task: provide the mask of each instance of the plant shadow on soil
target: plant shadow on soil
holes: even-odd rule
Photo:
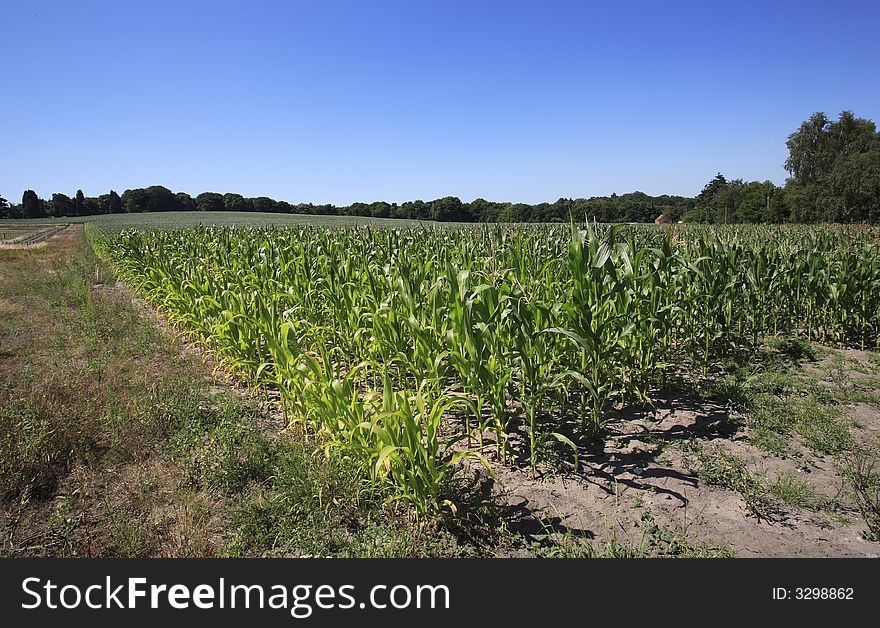
[[[457,516],[446,518],[445,524],[463,544],[491,548],[499,539],[499,530],[519,538],[526,546],[538,545],[544,548],[559,548],[586,540],[599,540],[607,526],[601,525],[596,529],[568,524],[564,513],[547,513],[547,505],[531,497],[528,484],[560,476],[569,488],[579,485],[596,487],[610,498],[623,486],[634,491],[647,491],[674,499],[682,508],[688,505],[688,497],[679,491],[657,486],[667,480],[695,487],[700,483],[697,474],[680,471],[657,463],[666,445],[686,442],[696,438],[709,440],[731,438],[741,427],[722,407],[708,402],[684,390],[670,391],[655,395],[653,407],[618,409],[609,414],[608,424],[599,436],[584,438],[577,420],[553,421],[553,427],[577,444],[578,464],[575,469],[572,449],[555,439],[543,441],[536,479],[530,481],[527,429],[520,421],[511,425],[516,430],[511,438],[512,467],[493,462],[494,471],[503,476],[503,483],[497,481],[481,466],[468,464],[471,473],[457,479],[448,494],[457,498]],[[668,417],[674,417],[673,406],[678,413],[691,415],[695,419],[689,424],[675,422],[660,428],[654,417],[666,410]],[[632,447],[633,443],[647,443],[655,446],[647,449]],[[487,448],[493,447],[487,435]]]
[[[511,422],[511,464],[503,465],[493,456],[494,478],[481,478],[466,505],[473,510],[462,518],[484,517],[472,529],[503,527],[529,544],[540,543],[554,555],[567,555],[568,547],[587,541],[607,549],[590,555],[658,555],[631,551],[650,529],[653,539],[675,537],[675,555],[699,555],[738,548],[746,555],[875,556],[880,548],[867,542],[876,539],[878,503],[875,474],[856,474],[851,458],[854,454],[863,466],[876,458],[876,444],[854,453],[850,439],[836,434],[850,424],[846,377],[839,375],[839,352],[796,339],[769,339],[765,346],[744,353],[702,375],[682,371],[664,389],[651,391],[652,403],[610,406],[601,434],[584,436],[578,416],[539,416],[539,429],[559,431],[577,446],[577,469],[571,447],[555,439],[542,439],[536,477],[529,472],[528,430],[521,421]],[[775,436],[786,445],[780,450],[765,448],[766,431],[755,417],[767,395],[779,402],[778,412],[796,414],[798,423]],[[856,439],[867,440],[879,431],[880,411],[861,401],[857,410]],[[825,362],[833,362],[831,376],[841,388],[828,391],[814,373]],[[877,354],[866,353],[851,368],[860,373],[875,373]],[[468,530],[465,541],[480,544]],[[698,545],[696,550],[689,545],[690,535]],[[495,504],[488,516],[486,502]],[[834,542],[827,542],[832,529]]]

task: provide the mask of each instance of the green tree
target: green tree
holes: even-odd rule
[[[66,195],[61,193],[54,193],[52,197],[53,215],[57,217],[74,216],[78,215],[76,212],[76,205],[72,199]]]
[[[22,199],[22,212],[24,218],[40,218],[45,217],[45,214],[42,202],[33,190],[25,190]]]
[[[176,195],[167,188],[163,186],[151,186],[146,188],[145,187],[147,207],[145,211],[152,212],[173,211],[178,209],[178,199]]]
[[[816,113],[788,137],[789,156],[784,165],[791,176],[786,183],[786,196],[794,219],[805,222],[822,221],[836,222],[877,221],[877,208],[880,203],[880,136],[873,121],[855,117],[852,112],[843,111],[836,122],[829,120],[823,112]]]
[[[223,195],[213,192],[205,192],[198,195],[195,199],[196,207],[197,211],[223,211],[225,208]]]
[[[253,211],[253,207],[249,201],[249,199],[244,198],[242,195],[233,193],[228,193],[223,196],[224,202],[224,208],[226,211],[245,212]]]
[[[77,190],[75,198],[75,206],[76,216],[82,216],[86,215],[85,208],[85,198],[82,190]]]
[[[176,201],[175,204],[176,205],[175,209],[179,211],[196,211],[196,205],[195,200],[187,193],[183,192],[179,192],[175,194]]]
[[[467,221],[471,219],[470,216],[465,214],[464,207],[461,201],[458,197],[448,196],[432,201],[430,205],[430,219],[436,221]]]
[[[499,204],[488,201],[482,198],[477,198],[469,204],[470,212],[474,219],[480,222],[495,222],[499,214],[500,210]]]
[[[427,220],[431,218],[431,205],[421,200],[415,200],[402,203],[398,211],[400,217],[418,220]]]
[[[390,204],[384,201],[370,203],[370,215],[375,218],[386,218],[390,217],[392,208]]]
[[[268,197],[256,197],[254,198],[248,199],[254,212],[263,212],[263,213],[276,211],[277,202],[273,199]]]
[[[94,215],[98,215],[103,213],[101,204],[99,198],[93,197],[85,197],[83,201],[83,215],[89,216]]]
[[[122,213],[123,209],[123,205],[122,200],[118,194],[114,190],[110,190],[109,196],[108,209],[110,214],[115,214]]]
[[[692,209],[684,214],[683,219],[686,222],[695,222],[700,223],[715,222],[719,215],[719,208],[723,219],[723,212],[725,201],[724,193],[728,185],[727,179],[721,173],[717,173],[715,177],[708,183],[703,188],[696,198]]]
[[[139,188],[124,190],[121,199],[125,213],[140,213],[148,211],[149,203],[149,194],[145,189]]]
[[[752,181],[745,185],[741,200],[734,213],[735,222],[752,223],[766,222],[771,221],[771,213],[769,209],[776,187],[769,180],[762,183]]]

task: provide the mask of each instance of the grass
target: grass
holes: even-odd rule
[[[0,484],[0,556],[102,556],[319,555],[374,556],[444,555],[456,550],[449,534],[419,534],[404,510],[386,504],[387,494],[360,477],[346,460],[318,452],[294,436],[276,434],[260,404],[231,392],[213,390],[198,360],[183,355],[181,344],[166,336],[126,294],[113,290],[113,278],[77,233],[72,232],[43,249],[0,251],[0,304],[5,308],[0,321]]]
[[[780,456],[790,455],[792,451],[790,438],[791,434],[797,434],[811,451],[819,455],[835,455],[848,450],[852,443],[849,427],[840,407],[828,403],[814,393],[806,397],[788,396],[784,397],[766,393],[756,393],[751,401],[751,410],[746,421],[748,425],[753,431],[752,441],[756,446]]]
[[[685,446],[697,455],[699,477],[710,484],[724,487],[741,494],[749,514],[764,518],[785,507],[828,513],[839,518],[849,507],[854,507],[866,522],[865,539],[880,540],[880,474],[876,470],[876,451],[859,446],[853,436],[854,423],[845,416],[845,405],[859,403],[879,405],[877,367],[880,363],[875,352],[868,352],[866,361],[855,360],[834,349],[820,347],[801,340],[773,339],[757,364],[734,366],[721,378],[701,383],[700,393],[742,411],[743,421],[750,430],[750,443],[778,457],[802,456],[801,446],[818,456],[828,456],[834,459],[849,493],[831,499],[819,495],[804,478],[788,473],[782,473],[770,481],[748,469],[744,461],[720,450],[708,450],[695,440]]]
[[[748,513],[760,520],[772,520],[786,508],[816,511],[837,509],[831,500],[822,499],[805,479],[787,473],[779,474],[772,481],[767,481],[764,475],[749,470],[745,461],[732,454],[717,449],[709,450],[693,443],[690,450],[696,453],[698,464],[697,472],[699,478],[708,484],[725,488],[738,493],[742,498]]]
[[[767,484],[767,493],[779,503],[797,508],[816,511],[825,508],[828,500],[823,500],[812,488],[806,480],[791,474],[781,474]]]
[[[691,445],[691,451],[696,455],[698,462],[697,472],[700,479],[710,485],[722,487],[738,493],[743,499],[747,512],[754,517],[767,520],[771,519],[777,510],[759,476],[750,471],[743,460],[733,455],[718,449],[709,450],[695,441]]]
[[[743,423],[751,430],[750,441],[760,449],[781,457],[798,455],[799,444],[793,440],[796,436],[806,448],[819,456],[835,456],[850,450],[853,444],[849,421],[844,415],[844,405],[857,402],[873,403],[879,399],[871,390],[874,380],[869,378],[852,379],[844,368],[845,363],[837,351],[823,349],[802,340],[771,338],[756,358],[732,362],[721,369],[718,375],[689,384],[701,398],[714,401],[743,416]],[[816,373],[804,369],[805,364],[814,365],[822,350],[831,358],[830,365]]]
[[[0,410],[0,489],[0,499],[11,499],[21,495],[38,498],[49,495],[54,491],[59,481],[77,459],[84,459],[98,447],[97,426],[95,421],[72,420],[68,417],[54,413],[47,404],[28,400],[7,402]]]

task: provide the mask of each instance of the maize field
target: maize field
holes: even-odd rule
[[[880,347],[880,229],[852,226],[804,227],[669,227],[581,224],[434,229],[200,227],[186,230],[97,234],[95,246],[124,280],[179,328],[208,346],[224,367],[252,384],[278,391],[280,406],[289,425],[299,425],[321,445],[363,462],[375,481],[385,483],[394,499],[407,501],[424,517],[454,504],[442,498],[443,485],[464,457],[485,464],[521,464],[534,470],[547,443],[566,449],[576,466],[581,443],[600,437],[611,407],[632,403],[650,403],[652,392],[663,389],[669,375],[682,369],[706,373],[725,358],[755,351],[768,336],[794,336],[836,346]]]

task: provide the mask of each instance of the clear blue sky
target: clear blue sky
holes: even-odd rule
[[[634,191],[694,195],[719,171],[729,177],[784,182],[785,137],[816,110],[835,117],[844,108],[880,123],[880,3],[874,1],[782,2],[537,2],[318,1],[104,2],[3,0],[0,6],[0,81],[0,195],[17,202],[26,187],[47,199],[53,192],[97,194],[157,184],[194,194],[204,191],[232,192],[302,202],[401,201],[445,196],[533,202]]]

